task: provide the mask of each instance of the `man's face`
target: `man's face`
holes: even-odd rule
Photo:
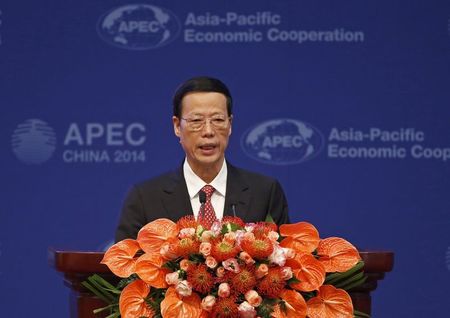
[[[186,154],[187,159],[194,172],[198,172],[211,168],[220,170],[224,159],[224,154],[228,144],[229,137],[231,134],[231,117],[228,121],[226,98],[223,94],[215,92],[194,92],[188,94],[183,97],[181,105],[181,118],[173,116],[173,122],[175,134],[180,138],[180,142]],[[188,121],[197,120],[208,119],[202,128],[194,132]],[[226,118],[226,123],[225,127],[217,128],[210,122],[216,118]]]

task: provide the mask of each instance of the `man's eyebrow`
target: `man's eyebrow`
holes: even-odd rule
[[[196,112],[191,113],[187,114],[189,116],[196,116],[201,117],[199,116],[204,116],[204,114]]]
[[[199,116],[203,117],[210,116],[215,116],[219,115],[223,116],[227,116],[226,114],[218,111],[208,114],[204,114],[204,113],[193,112],[186,115],[191,116]]]

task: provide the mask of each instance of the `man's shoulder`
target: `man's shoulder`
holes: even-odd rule
[[[144,190],[159,189],[170,186],[177,182],[179,182],[182,177],[182,173],[180,169],[173,169],[175,170],[168,171],[150,178],[137,182],[133,187]]]
[[[273,177],[259,173],[249,170],[237,167],[230,164],[228,164],[228,170],[230,174],[230,176],[241,178],[248,181],[248,182],[255,183],[261,183],[265,184],[270,183],[277,183],[278,181]]]

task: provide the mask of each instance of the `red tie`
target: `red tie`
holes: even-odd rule
[[[206,193],[206,201],[203,206],[203,210],[202,212],[202,207],[200,207],[199,216],[199,223],[204,227],[208,229],[210,229],[212,225],[217,219],[215,213],[215,212],[211,203],[211,197],[213,193],[216,190],[210,185],[206,185],[200,190]]]

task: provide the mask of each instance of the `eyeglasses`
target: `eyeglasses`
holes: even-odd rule
[[[229,123],[230,117],[220,116],[213,116],[215,117],[207,118],[200,117],[186,118],[180,117],[181,119],[186,121],[187,127],[189,130],[194,131],[199,131],[203,129],[207,121],[209,121],[210,125],[216,129],[220,130],[221,129],[225,129],[227,128]]]

